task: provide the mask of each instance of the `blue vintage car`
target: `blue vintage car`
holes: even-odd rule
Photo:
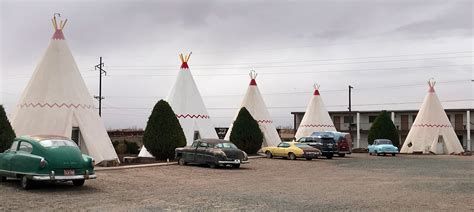
[[[398,147],[397,147],[393,145],[391,140],[387,139],[375,139],[373,144],[368,146],[369,155],[375,154],[378,155],[384,154],[382,155],[391,154],[394,156],[398,153],[399,153]]]

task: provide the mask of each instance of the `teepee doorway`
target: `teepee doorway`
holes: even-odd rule
[[[71,139],[80,147],[81,145],[81,135],[79,127],[74,127],[72,128]]]

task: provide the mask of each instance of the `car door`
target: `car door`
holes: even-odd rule
[[[377,142],[378,141],[374,140],[373,144],[368,146],[368,151],[371,153],[375,152],[374,151],[374,146],[375,146]]]
[[[1,170],[6,173],[4,174],[10,176],[15,175],[11,173],[13,171],[11,162],[13,157],[16,155],[16,152],[18,148],[19,141],[15,140],[12,144],[10,148],[0,155],[0,170]]]
[[[27,141],[25,141],[21,140],[19,143],[18,148],[15,155],[12,159],[11,161],[12,167],[13,168],[18,172],[25,173],[30,173],[37,169],[39,165],[39,157],[31,154],[33,150],[33,145]]]
[[[199,141],[195,141],[188,149],[187,146],[184,150],[183,155],[186,162],[195,162],[196,158],[196,150],[198,146]]]
[[[208,144],[206,142],[202,141],[198,143],[198,147],[196,148],[195,155],[195,161],[198,163],[206,163],[207,155],[207,150]]]

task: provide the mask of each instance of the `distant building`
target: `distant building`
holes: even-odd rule
[[[335,126],[338,131],[351,132],[353,139],[354,148],[361,147],[367,148],[368,144],[368,133],[371,126],[375,119],[381,111],[353,111],[350,113],[347,111],[329,111],[330,116],[333,121]],[[462,145],[465,149],[472,150],[473,143],[471,138],[472,138],[474,130],[474,124],[473,109],[446,109],[446,113]],[[395,110],[393,111],[388,111],[394,121],[395,125],[399,131],[401,144],[403,143],[416,117],[418,110]],[[296,132],[305,112],[290,112],[294,117],[294,131]],[[468,124],[468,113],[470,115]],[[468,144],[468,139],[470,139],[470,144]],[[469,130],[469,137],[468,134],[468,128]]]

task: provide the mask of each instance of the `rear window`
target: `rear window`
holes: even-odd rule
[[[42,146],[47,147],[55,147],[68,146],[72,146],[77,147],[76,143],[72,142],[74,141],[64,140],[43,140],[39,142]]]
[[[379,140],[378,139],[377,144],[391,144],[393,143],[389,140]]]

